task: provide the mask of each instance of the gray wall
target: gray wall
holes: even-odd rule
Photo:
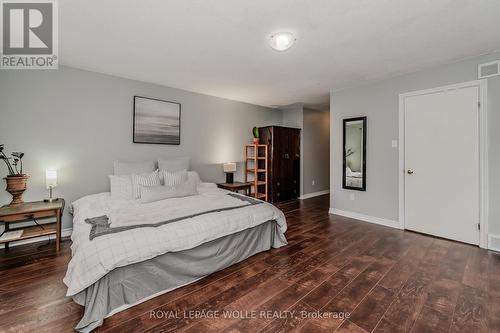
[[[304,108],[302,103],[297,103],[295,104],[289,105],[281,108],[283,116],[282,119],[282,125],[288,127],[298,128],[303,129],[303,110]]]
[[[305,108],[303,110],[303,143],[302,154],[304,158],[303,189],[303,194],[307,194],[327,190],[329,190],[330,166],[329,158],[330,142],[329,136],[330,134],[330,115],[329,111],[322,111]],[[311,185],[314,180],[315,184]]]
[[[251,141],[251,130],[253,126],[278,125],[282,123],[282,111],[156,85],[61,66],[60,70],[0,71],[0,143],[4,143],[8,151],[22,151],[26,153],[25,170],[30,177],[27,191],[23,197],[27,200],[39,200],[47,196],[45,185],[45,168],[54,168],[58,170],[59,185],[55,190],[57,195],[65,198],[68,204],[85,195],[109,190],[108,175],[112,173],[112,162],[117,159],[134,161],[183,156],[191,156],[193,169],[198,171],[205,181],[220,181],[224,179],[221,163],[229,161],[243,161],[243,144]],[[134,94],[182,103],[181,126],[181,146],[175,146],[132,143],[132,104]],[[0,205],[10,202],[10,194],[0,190]],[[65,213],[63,228],[71,227],[71,218]],[[237,179],[242,177],[242,164],[239,163]],[[2,178],[6,173],[6,168],[2,165],[0,171]]]
[[[331,118],[330,158],[331,164],[331,207],[394,221],[398,221],[398,148],[391,148],[391,140],[398,140],[398,95],[402,93],[469,81],[477,80],[477,64],[500,59],[500,53],[495,53],[441,66],[367,85],[340,91],[332,91],[330,96]],[[341,189],[342,165],[342,119],[355,116],[367,116],[367,192],[358,192]],[[489,155],[489,233],[500,235],[500,172],[500,102],[500,76],[488,79]],[[349,195],[355,193],[355,200],[350,200]]]

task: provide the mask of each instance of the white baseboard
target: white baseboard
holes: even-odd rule
[[[488,237],[488,249],[493,251],[500,252],[500,235],[489,234]]]
[[[9,244],[10,248],[21,245],[39,242],[50,239],[55,239],[55,235],[50,235],[48,236],[42,236],[34,238],[32,238],[20,241],[13,241]],[[61,229],[61,235],[62,237],[66,237],[71,236],[72,232],[72,228]],[[0,244],[0,249],[4,249],[4,244],[2,244],[1,246]]]
[[[330,208],[329,210],[329,214],[333,214],[342,216],[363,221],[377,224],[389,227],[400,229],[402,229],[397,221],[381,218],[366,215],[358,213],[347,211],[342,210],[334,208]]]
[[[306,194],[301,195],[299,198],[301,200],[312,198],[314,197],[323,195],[331,193],[330,192],[330,190],[322,190],[324,191],[320,191]]]

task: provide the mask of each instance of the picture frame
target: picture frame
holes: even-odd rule
[[[140,96],[134,96],[133,105],[133,143],[154,144],[180,145],[181,127],[181,103]]]

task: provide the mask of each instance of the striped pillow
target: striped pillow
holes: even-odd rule
[[[162,169],[161,174],[162,172],[163,184],[165,186],[175,186],[187,181],[188,175],[188,174],[187,170],[185,170],[174,172],[170,172]]]
[[[141,186],[156,186],[161,185],[159,175],[157,170],[151,173],[147,173],[138,175],[139,174],[134,174],[132,175],[132,179],[133,195],[135,199],[139,199],[141,196]]]

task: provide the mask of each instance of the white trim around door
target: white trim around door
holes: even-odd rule
[[[429,89],[405,93],[399,95],[399,188],[399,224],[401,229],[405,229],[405,147],[405,98],[414,96],[423,95],[464,88],[473,87],[478,87],[479,91],[479,172],[479,180],[480,186],[479,195],[480,199],[479,206],[480,211],[479,222],[480,227],[479,240],[479,246],[482,248],[488,248],[488,152],[487,129],[487,80],[477,80],[468,82]]]

